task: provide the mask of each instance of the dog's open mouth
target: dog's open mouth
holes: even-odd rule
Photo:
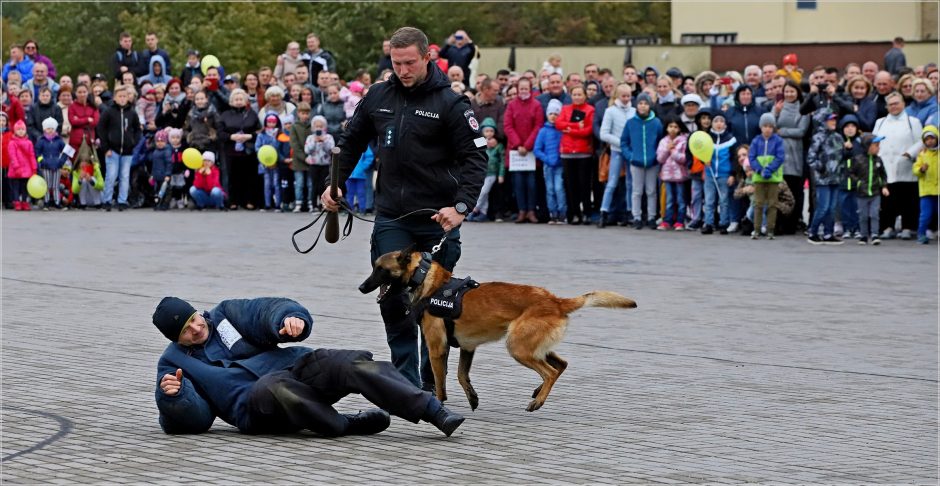
[[[390,284],[382,284],[379,288],[379,292],[377,297],[376,300],[377,303],[382,303],[386,296],[390,288]]]

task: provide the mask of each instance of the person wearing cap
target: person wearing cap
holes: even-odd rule
[[[442,71],[446,73],[450,67],[448,59],[440,57],[440,47],[436,44],[430,44],[429,47],[430,58],[433,64],[435,64]]]
[[[560,157],[561,132],[555,128],[554,124],[563,107],[559,100],[551,100],[549,103],[544,126],[539,130],[533,150],[538,160],[542,162],[545,181],[546,195],[546,203],[550,219],[548,224],[564,224],[566,220],[567,206],[563,173],[563,164]],[[524,86],[531,86],[531,81],[525,78],[518,80]]]
[[[755,187],[754,196],[754,229],[751,235],[751,239],[759,239],[765,223],[768,239],[773,239],[775,233],[777,209],[776,205],[779,194],[779,183],[783,181],[783,167],[785,160],[785,152],[783,139],[776,133],[776,120],[772,113],[764,113],[760,119],[760,134],[751,141],[748,157],[751,170],[753,170],[752,181]],[[766,224],[763,218],[766,211]]]
[[[154,189],[154,211],[164,211],[168,209],[170,200],[172,196],[172,192],[170,188],[173,160],[173,149],[168,144],[168,135],[169,129],[156,131],[153,138],[155,144],[148,154],[147,157],[151,163],[151,175],[150,182]]]
[[[869,244],[877,245],[881,243],[879,236],[880,227],[879,221],[881,197],[891,195],[887,185],[887,174],[884,163],[879,155],[881,143],[884,137],[868,134],[864,134],[861,139],[861,145],[864,153],[856,155],[853,159],[849,171],[850,177],[854,182],[858,211],[860,232],[862,237],[858,244]]]
[[[795,83],[800,84],[802,80],[802,70],[798,66],[798,56],[794,53],[788,53],[782,57],[782,63],[783,67],[777,70],[777,74],[785,76],[789,79],[794,81]]]
[[[216,159],[215,152],[207,151],[202,154],[203,166],[196,170],[193,183],[189,190],[189,193],[195,205],[195,209],[200,210],[209,207],[224,211],[224,193],[221,186],[220,179],[220,171],[215,165]]]
[[[919,155],[912,169],[918,180],[920,203],[920,213],[917,234],[919,244],[926,244],[930,241],[926,232],[931,223],[936,221],[938,210],[938,196],[940,196],[940,181],[938,167],[939,160],[938,155],[938,135],[940,135],[936,126],[930,125],[923,129],[921,137],[925,148]]]
[[[808,230],[808,241],[812,244],[841,244],[842,240],[834,234],[834,219],[838,193],[839,173],[842,163],[843,148],[845,141],[843,137],[837,130],[838,115],[834,113],[827,117],[824,125],[825,129],[814,134],[808,153],[807,162],[812,171],[813,182],[815,183],[815,209]],[[824,237],[819,237],[818,232],[822,228]]]
[[[199,50],[191,49],[187,52],[187,63],[183,66],[179,77],[183,86],[189,86],[189,85],[194,77],[201,78],[203,75],[201,69],[200,54]]]
[[[151,321],[170,342],[158,361],[155,394],[161,428],[168,434],[196,434],[208,431],[217,417],[247,434],[279,434],[309,430],[328,437],[379,433],[390,426],[390,413],[414,423],[425,420],[450,436],[463,421],[463,417],[446,409],[436,398],[412,385],[387,361],[374,361],[369,351],[333,349],[313,349],[302,346],[279,347],[281,343],[305,341],[311,334],[313,319],[308,310],[293,300],[284,298],[228,299],[207,311],[199,312],[189,303],[176,297],[165,297],[158,303]],[[340,414],[332,406],[348,394],[359,394],[380,408],[354,414]]]
[[[683,81],[684,76],[682,72],[679,68],[675,67],[671,67],[666,71],[665,75],[669,77],[672,83],[672,86],[676,89],[681,92]]]
[[[683,95],[680,101],[682,112],[679,116],[681,122],[685,125],[688,132],[693,134],[698,128],[695,120],[703,104],[701,97],[694,93],[693,93]]]
[[[66,144],[57,132],[58,128],[58,123],[55,119],[50,117],[42,121],[43,134],[35,144],[35,151],[41,175],[45,179],[48,189],[44,197],[43,210],[48,210],[51,204],[56,208],[62,208],[61,193],[58,189],[60,176],[60,170],[64,167],[70,170],[71,164],[63,151]]]
[[[375,193],[376,223],[373,227],[371,263],[380,255],[415,244],[417,251],[428,251],[444,240],[434,258],[449,271],[453,271],[461,253],[460,226],[475,204],[481,191],[486,171],[485,140],[479,132],[479,124],[468,99],[453,92],[445,74],[431,65],[427,37],[421,30],[404,26],[393,34],[390,43],[394,72],[387,81],[373,85],[346,126],[337,144],[341,151],[339,158],[338,190],[340,198],[346,181],[370,143],[375,143],[375,157],[382,163]],[[434,383],[425,346],[419,346],[419,330],[414,316],[406,312],[409,307],[407,294],[400,289],[386,294],[380,305],[392,358],[397,369],[414,384],[433,389]],[[330,188],[325,188],[320,198],[326,211],[338,212],[339,203],[331,197]]]
[[[38,172],[37,162],[33,144],[27,136],[26,124],[21,120],[13,124],[13,135],[9,140],[6,153],[8,166],[7,177],[10,181],[15,210],[29,211],[31,209],[27,189],[27,180]]]

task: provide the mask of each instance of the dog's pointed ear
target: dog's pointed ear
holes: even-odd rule
[[[410,255],[415,252],[415,247],[414,242],[404,249],[400,251],[399,260],[403,268],[410,260]]]

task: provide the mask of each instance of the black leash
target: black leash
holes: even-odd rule
[[[296,239],[297,235],[304,232],[314,226],[327,212],[326,210],[321,210],[319,215],[311,222],[303,227],[295,231],[292,235],[292,243],[296,251],[302,254],[306,254],[312,251],[316,246],[325,229],[326,223],[325,218],[318,232],[315,240],[310,247],[305,250],[301,250],[297,243]],[[343,228],[342,237],[343,240],[351,234],[354,218],[369,223],[376,223],[376,221],[372,220],[356,215],[354,211],[348,204],[344,198],[340,198],[338,202],[340,207],[345,210],[347,214],[347,218]],[[438,213],[438,211],[430,208],[423,208],[408,213],[404,215],[385,222],[391,222],[398,221],[418,213],[425,212]],[[449,234],[448,230],[444,235],[440,243],[434,247],[434,252],[437,252]]]

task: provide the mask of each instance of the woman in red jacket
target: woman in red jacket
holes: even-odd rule
[[[79,84],[75,89],[75,95],[73,101],[68,110],[68,118],[71,125],[71,130],[68,142],[71,147],[75,149],[77,155],[84,137],[89,145],[92,149],[95,138],[95,130],[99,120],[99,113],[89,98],[90,88],[85,84]]]
[[[521,78],[517,84],[518,96],[509,103],[503,117],[504,130],[507,140],[507,152],[515,150],[524,156],[533,150],[538,133],[544,122],[544,116],[541,105],[531,94],[531,81],[526,78]],[[538,222],[535,212],[537,192],[536,187],[536,170],[512,172],[513,185],[519,211],[516,222],[520,223],[527,221],[534,223]]]
[[[590,220],[584,216],[590,209],[591,176],[592,170],[594,107],[586,103],[586,93],[582,86],[576,86],[570,90],[572,105],[563,106],[559,116],[555,123],[555,128],[562,132],[560,151],[564,169],[565,189],[568,196],[568,224],[590,224]]]

